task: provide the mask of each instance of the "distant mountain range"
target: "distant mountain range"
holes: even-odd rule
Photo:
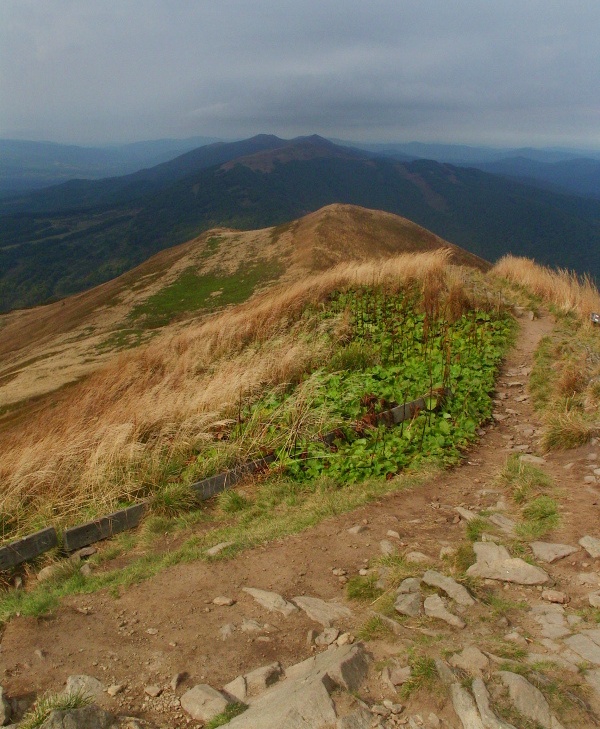
[[[10,194],[24,190],[32,190],[60,183],[75,178],[98,179],[135,172],[143,167],[153,166],[173,158],[191,149],[217,141],[213,138],[203,137],[193,137],[186,139],[164,139],[101,147],[90,147],[11,139],[0,139],[0,194]]]
[[[572,268],[600,278],[600,201],[562,194],[475,169],[425,160],[401,161],[374,151],[341,146],[317,136],[286,140],[263,134],[245,141],[213,144],[192,150],[166,163],[122,177],[95,181],[75,181],[0,201],[0,310],[33,305],[88,288],[122,273],[158,251],[191,238],[212,227],[258,228],[281,224],[332,203],[348,203],[399,214],[489,261],[507,252],[533,257],[539,262]]]

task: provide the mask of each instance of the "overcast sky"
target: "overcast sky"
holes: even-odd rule
[[[439,141],[471,144],[600,147],[600,0],[191,0],[0,0],[0,136],[86,144],[201,135],[238,139],[263,132],[288,137],[311,133],[357,141]]]

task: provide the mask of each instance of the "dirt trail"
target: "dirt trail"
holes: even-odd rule
[[[125,684],[124,692],[104,701],[108,709],[141,715],[161,726],[187,726],[174,694],[167,691],[157,700],[143,695],[147,684],[167,685],[174,674],[185,671],[189,674],[176,693],[204,681],[218,688],[243,673],[277,659],[285,667],[312,654],[305,637],[310,628],[320,628],[301,611],[289,617],[267,612],[240,588],[247,586],[275,591],[289,599],[299,595],[344,599],[344,585],[331,569],[340,568],[353,575],[381,551],[379,543],[390,529],[400,533],[399,551],[417,550],[431,556],[441,570],[440,548],[465,542],[465,523],[457,521],[455,507],[460,505],[476,510],[495,505],[499,497],[484,490],[502,490],[493,480],[514,447],[530,445],[536,454],[535,434],[539,424],[526,395],[527,376],[538,341],[553,328],[549,315],[536,320],[520,319],[521,329],[515,348],[509,354],[498,383],[496,409],[500,421],[485,427],[487,431],[462,465],[412,491],[399,492],[351,513],[327,520],[301,534],[284,538],[226,561],[178,565],[116,597],[103,593],[69,598],[53,616],[44,619],[16,618],[5,628],[0,651],[0,681],[10,697],[61,689],[69,674],[92,674],[106,684]],[[597,534],[600,489],[583,483],[594,449],[590,447],[548,456],[544,468],[561,488],[561,525],[545,539],[575,545],[583,534]],[[591,561],[582,550],[552,567],[552,577],[576,605],[590,589],[573,585],[572,574]],[[368,606],[348,602],[355,616],[343,627],[355,632],[370,614]],[[379,661],[398,651],[398,645],[374,640],[367,647]],[[386,693],[374,673],[362,694],[374,702]],[[537,597],[536,588],[512,586],[505,596],[530,601]],[[240,631],[243,619],[271,625],[260,633]],[[472,634],[460,633],[461,644],[481,641],[481,625]],[[237,601],[230,607],[216,607],[211,601],[221,594]],[[507,498],[506,515],[518,520],[518,508]],[[228,623],[236,627],[231,636],[224,640],[219,630]],[[366,524],[367,530],[352,536],[347,530],[355,524]],[[451,710],[437,705],[440,716],[452,717]],[[447,725],[458,726],[455,716]]]

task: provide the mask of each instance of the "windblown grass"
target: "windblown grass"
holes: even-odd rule
[[[20,423],[4,434],[0,448],[0,528],[3,536],[12,538],[52,523],[60,527],[113,510],[120,505],[160,490],[200,453],[205,453],[210,464],[211,447],[224,423],[235,421],[241,407],[269,388],[300,381],[304,372],[330,358],[336,339],[344,335],[343,316],[323,322],[317,311],[333,291],[360,285],[374,285],[394,292],[416,282],[423,287],[424,298],[445,288],[448,252],[440,249],[429,253],[404,255],[368,263],[343,264],[299,282],[275,287],[242,304],[177,333],[160,335],[143,348],[120,355],[72,391],[72,397],[40,412],[34,422]],[[257,442],[248,439],[228,455],[235,460],[252,455]],[[299,405],[294,427],[307,427],[307,408]],[[171,511],[177,496],[173,491],[163,498],[160,510]]]

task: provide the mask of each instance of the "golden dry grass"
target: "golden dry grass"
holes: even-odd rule
[[[428,253],[398,256],[381,261],[346,264],[266,292],[241,305],[194,324],[177,334],[165,333],[146,346],[121,355],[71,390],[70,397],[40,411],[33,422],[17,424],[5,434],[0,445],[0,509],[6,534],[12,536],[52,523],[59,527],[109,511],[121,501],[138,497],[167,478],[171,461],[183,461],[211,439],[211,428],[234,413],[240,401],[268,387],[292,381],[306,368],[327,360],[331,339],[314,335],[322,324],[316,313],[312,318],[300,316],[307,305],[322,302],[332,291],[363,284],[398,289],[410,282],[422,282],[425,289],[439,290],[448,270],[448,250],[439,250]]]
[[[492,269],[493,273],[500,277],[524,287],[550,304],[556,306],[558,310],[565,313],[574,312],[585,321],[589,321],[591,312],[600,312],[600,294],[593,282],[588,276],[581,277],[574,273],[563,269],[554,270],[548,267],[537,264],[530,259],[508,255],[500,259]]]

